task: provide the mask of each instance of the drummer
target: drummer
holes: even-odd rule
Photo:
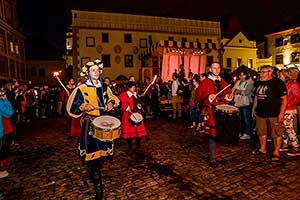
[[[121,128],[122,132],[121,137],[125,139],[127,139],[126,140],[128,144],[128,152],[127,150],[128,155],[132,155],[133,153],[133,148],[132,150],[133,144],[132,145],[134,138],[135,140],[135,152],[138,156],[141,152],[140,153],[141,143],[141,137],[145,136],[147,135],[145,127],[143,122],[139,123],[137,123],[133,120],[134,121],[130,120],[130,116],[134,113],[141,113],[142,105],[139,103],[138,98],[136,91],[136,83],[133,81],[129,81],[127,85],[127,91],[122,92],[119,97],[121,101],[121,105],[122,119]]]
[[[218,163],[220,164],[224,163],[221,157],[220,159],[218,152],[219,148],[219,143],[217,139],[216,126],[214,115],[215,106],[221,104],[225,104],[232,100],[233,96],[230,88],[229,87],[219,94],[216,94],[223,89],[228,85],[219,75],[221,70],[220,64],[217,62],[213,62],[210,68],[210,70],[207,78],[200,83],[199,90],[197,89],[196,100],[203,103],[204,110],[205,114],[204,119],[204,132],[208,137],[209,150],[210,162],[211,167],[216,167]]]
[[[103,64],[100,60],[97,59],[83,66],[80,75],[85,77],[86,79],[85,83],[75,88],[69,97],[67,104],[67,108],[68,114],[72,117],[77,118],[82,116],[82,127],[79,144],[79,154],[82,161],[88,170],[90,178],[93,182],[96,195],[96,199],[102,199],[103,195],[101,176],[101,167],[105,159],[110,158],[113,154],[113,144],[111,141],[105,142],[95,139],[92,135],[92,121],[97,117],[111,111],[118,106],[120,101],[117,96],[113,95],[112,90],[104,84],[100,75],[102,74]]]

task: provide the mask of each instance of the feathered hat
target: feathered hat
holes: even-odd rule
[[[103,62],[99,59],[95,59],[94,61],[90,61],[85,64],[82,68],[80,74],[80,76],[83,76],[88,77],[89,72],[90,68],[94,66],[98,66],[100,71],[100,74],[102,74],[103,70]]]

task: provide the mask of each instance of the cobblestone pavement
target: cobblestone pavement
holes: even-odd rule
[[[299,189],[300,185],[300,157],[290,157],[283,155],[280,163],[270,163],[270,156],[255,156],[250,154],[255,146],[255,141],[242,141],[239,146],[221,146],[220,153],[228,162],[213,169],[208,165],[207,144],[206,140],[197,133],[187,128],[188,124],[183,120],[170,121],[166,119],[146,121],[148,136],[142,140],[142,150],[145,156],[127,156],[125,152],[127,148],[126,143],[119,138],[115,143],[114,161],[105,163],[102,169],[105,199],[111,200],[118,199],[142,200],[171,199],[260,199],[264,200],[273,199],[300,199]],[[13,165],[8,168],[9,176],[0,180],[0,188],[4,191],[5,199],[24,199],[28,200],[43,199],[76,199],[85,200],[94,198],[93,187],[87,177],[87,171],[82,167],[77,155],[77,138],[71,138],[64,133],[64,118],[55,118],[44,120],[38,120],[22,129],[22,139],[13,147],[10,159]]]

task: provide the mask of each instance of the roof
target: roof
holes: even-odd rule
[[[241,66],[236,69],[236,70],[231,73],[231,75],[232,77],[237,76],[243,71],[246,71],[248,75],[249,73],[251,77],[252,76],[257,76],[257,72],[251,69],[244,65],[241,65]]]

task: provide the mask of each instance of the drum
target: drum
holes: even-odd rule
[[[143,116],[139,113],[135,112],[136,113],[132,113],[129,118],[130,121],[132,125],[137,126],[141,124],[143,120]]]
[[[239,141],[240,121],[238,108],[234,106],[225,104],[221,104],[223,105],[217,105],[214,113],[215,117],[216,126],[217,140],[223,143],[228,144],[233,144],[237,145]]]
[[[216,106],[216,110],[217,110],[224,113],[231,114],[236,114],[238,112],[238,108],[234,106],[225,104],[220,104],[222,105],[218,105]]]
[[[96,117],[92,122],[93,127],[94,129],[92,135],[95,138],[102,141],[111,141],[120,137],[121,132],[120,125],[121,127],[121,123],[119,119],[115,117],[109,116],[99,116],[101,117]]]

